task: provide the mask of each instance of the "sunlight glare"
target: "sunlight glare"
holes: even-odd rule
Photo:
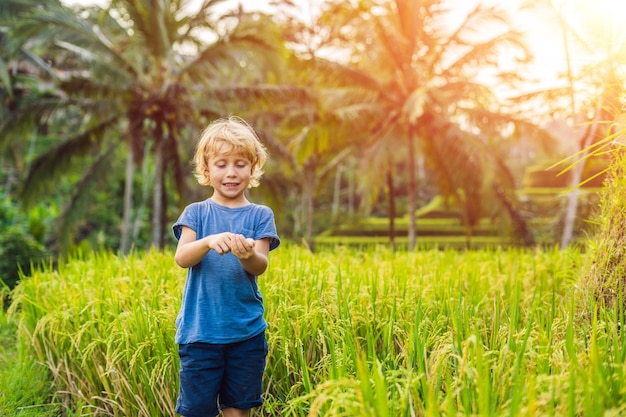
[[[590,45],[597,52],[611,53],[622,47],[626,41],[626,26],[622,23],[626,21],[626,1],[622,0],[597,0],[593,1],[585,0],[552,0],[556,7],[564,11],[565,17],[570,24]]]

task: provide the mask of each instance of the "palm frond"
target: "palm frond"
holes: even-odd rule
[[[85,219],[84,212],[85,214],[91,196],[96,192],[101,192],[103,188],[102,185],[107,186],[108,184],[104,179],[108,177],[107,173],[114,164],[115,146],[110,144],[91,164],[83,173],[78,181],[73,185],[71,194],[68,201],[65,204],[59,217],[55,220],[53,232],[53,238],[56,244],[55,251],[63,253],[69,246],[71,235],[76,224]]]
[[[4,89],[9,98],[13,98],[13,81],[9,71],[8,67],[3,59],[0,59],[0,88]]]
[[[357,86],[363,89],[374,91],[381,95],[386,96],[388,92],[387,86],[380,81],[376,74],[370,71],[366,71],[351,65],[347,65],[327,59],[319,58],[315,60],[313,68],[319,81],[324,84],[338,87],[353,86]]]
[[[463,130],[445,120],[439,120],[426,131],[422,131],[422,141],[422,148],[427,156],[427,161],[431,169],[436,175],[438,187],[445,196],[453,196],[460,205],[469,225],[474,225],[479,218],[494,209],[493,202],[495,198],[491,184],[495,181],[504,189],[512,189],[514,184],[513,176],[506,165],[500,161],[479,137]]]
[[[37,196],[51,189],[49,185],[57,180],[58,176],[63,174],[69,170],[73,161],[78,160],[82,157],[89,155],[96,149],[104,145],[103,142],[107,131],[119,121],[115,118],[102,122],[79,134],[53,147],[38,157],[32,162],[22,186],[20,194],[20,198],[27,206],[31,204]]]
[[[125,90],[120,91],[120,86],[114,84],[87,76],[87,77],[73,75],[62,80],[58,83],[60,90],[64,92],[66,97],[70,97],[87,100],[90,99],[105,99],[109,100],[117,96]]]
[[[25,58],[29,62],[35,66],[35,68],[41,71],[51,79],[54,80],[58,79],[57,75],[49,64],[36,53],[26,48],[21,48],[20,53],[21,57]]]
[[[282,103],[288,104],[299,103],[303,103],[311,100],[310,93],[308,90],[297,86],[281,85],[257,84],[259,85],[241,86],[235,86],[211,89],[206,92],[206,98],[202,98],[194,102],[199,106],[200,111],[211,108],[215,109],[217,104],[223,107],[230,103],[235,103],[240,110],[253,109],[260,110],[278,106]]]
[[[44,94],[36,97],[24,96],[19,103],[19,109],[10,113],[8,118],[1,121],[0,126],[0,142],[7,133],[23,129],[26,125],[29,128],[38,124],[51,114],[55,112],[59,107],[60,100],[47,94]]]
[[[217,5],[224,2],[226,0],[205,0],[199,5],[197,14],[182,16],[177,16],[180,26],[183,30],[177,39],[179,42],[183,42],[189,39],[193,30],[200,27],[205,27],[211,31],[215,28],[212,17],[212,13],[217,9]],[[190,2],[183,2],[175,10],[185,10],[186,7],[190,6]]]
[[[474,69],[485,65],[490,66],[497,67],[500,54],[502,49],[525,51],[526,61],[530,55],[527,50],[523,42],[520,34],[512,31],[507,31],[499,35],[478,43],[474,42],[466,46],[467,51],[445,66],[441,75],[445,78],[453,76],[463,69],[468,67]]]
[[[110,58],[108,64],[111,70],[115,70],[119,73],[137,74],[138,70],[133,65],[131,60],[127,59],[114,40],[107,37],[98,24],[75,14],[70,13],[62,9],[42,9],[33,14],[29,19],[25,19],[16,29],[20,39],[35,39],[44,44],[51,41],[53,45],[72,53],[81,59],[93,62],[102,52]],[[114,20],[109,18],[106,25],[113,26],[118,25]],[[100,63],[107,62],[100,59]],[[121,27],[115,30],[121,31]]]
[[[381,19],[376,19],[374,22],[374,26],[379,40],[385,52],[386,58],[391,60],[395,64],[394,68],[399,71],[403,68],[406,63],[404,60],[409,52],[407,42],[400,34],[393,30],[398,28],[390,24],[388,24]],[[389,13],[391,18],[396,17],[391,10]],[[417,25],[417,21],[413,24]]]
[[[166,58],[171,49],[177,28],[175,22],[172,22],[174,16],[169,9],[170,1],[124,0],[117,0],[112,2],[110,7],[124,13],[132,24],[134,36],[143,46],[148,53],[154,58],[160,61]]]
[[[165,143],[165,152],[168,157],[166,161],[168,168],[172,169],[174,180],[174,186],[176,187],[177,191],[179,207],[182,211],[187,200],[188,191],[186,177],[187,179],[190,166],[184,167],[183,160],[187,161],[187,158],[183,159],[179,149],[178,143],[180,142],[177,129],[170,125],[168,128],[169,134]]]
[[[223,67],[228,72],[233,73],[233,69],[243,71],[246,69],[242,67],[242,58],[245,54],[244,51],[263,50],[268,54],[273,50],[273,46],[269,45],[263,40],[256,36],[245,35],[240,37],[231,37],[227,39],[221,39],[213,43],[205,48],[191,60],[185,63],[177,73],[180,78],[188,77],[194,82],[207,83],[211,83],[216,72],[221,72]]]
[[[24,16],[30,13],[37,8],[46,7],[50,8],[53,7],[61,7],[61,4],[59,0],[50,0],[45,2],[45,4],[40,0],[2,0],[0,3],[0,19],[3,21],[14,21],[20,18],[20,16]]]

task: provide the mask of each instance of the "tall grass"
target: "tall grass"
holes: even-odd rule
[[[410,253],[374,248],[363,252],[343,247],[314,254],[288,244],[271,254],[270,269],[259,281],[265,300],[270,350],[265,377],[265,405],[254,412],[258,416],[593,416],[618,415],[626,410],[626,343],[620,333],[625,316],[619,307],[608,310],[598,308],[577,290],[583,255],[575,249],[557,250],[421,251]],[[173,327],[185,273],[173,264],[171,253],[152,252],[123,258],[106,253],[73,260],[56,271],[45,269],[37,271],[14,291],[10,312],[17,325],[18,337],[36,359],[45,365],[54,383],[57,401],[77,415],[147,416],[173,415],[178,369]]]
[[[124,259],[103,253],[72,261],[54,270],[35,271],[31,279],[24,280],[13,293],[14,302],[8,312],[18,316],[18,338],[32,346],[32,354],[48,368],[57,393],[56,399],[78,415],[157,416],[172,415],[177,376],[176,352],[173,348],[174,329],[172,320],[176,314],[179,285],[183,278],[173,264],[171,257],[163,254],[151,253],[141,257],[134,255]]]
[[[46,369],[38,364],[29,355],[28,350],[20,349],[16,339],[16,325],[9,321],[5,313],[5,305],[8,288],[0,285],[0,416],[13,417],[51,417],[57,415],[60,408],[53,404],[49,404],[50,386]]]
[[[518,250],[474,252],[439,251],[410,254],[385,251],[357,252],[341,251],[313,256],[305,252],[273,260],[272,278],[264,281],[272,345],[268,371],[268,395],[292,399],[283,412],[290,415],[312,414],[397,416],[426,415],[535,415],[537,409],[557,414],[556,403],[561,407],[567,384],[568,364],[563,345],[568,322],[569,305],[576,303],[574,288],[580,254],[572,251],[531,252]],[[571,346],[576,352],[584,351],[576,339]]]

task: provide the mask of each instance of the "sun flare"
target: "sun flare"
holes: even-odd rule
[[[626,56],[623,52],[626,48],[626,0],[538,0],[533,3],[533,7],[519,9],[523,1],[505,0],[476,0],[491,4],[498,4],[512,13],[516,27],[525,34],[528,46],[533,56],[532,73],[538,80],[537,88],[563,83],[564,72],[569,64],[575,70],[607,60],[617,61],[622,64],[626,64]]]
[[[603,49],[606,52],[611,52],[623,45],[626,40],[626,24],[626,1],[622,0],[597,0],[593,1],[585,0],[551,0],[556,7],[563,7],[564,16],[568,23],[572,26],[571,29],[575,31],[598,52]]]

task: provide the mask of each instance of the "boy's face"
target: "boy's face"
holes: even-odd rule
[[[210,158],[208,166],[211,185],[214,189],[213,200],[224,205],[241,203],[245,201],[244,194],[249,184],[252,171],[251,163],[243,154],[236,153],[219,153]]]

